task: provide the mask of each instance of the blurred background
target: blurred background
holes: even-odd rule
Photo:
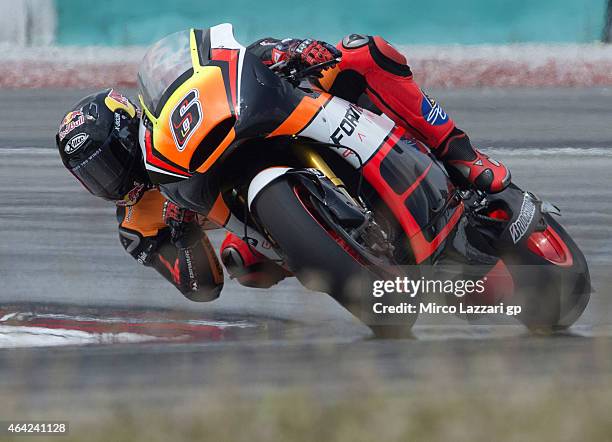
[[[254,2],[247,0],[234,0],[230,2],[193,0],[168,1],[158,0],[110,0],[94,4],[78,0],[1,0],[2,12],[0,16],[0,40],[29,45],[56,43],[60,45],[146,45],[167,34],[181,28],[205,27],[230,20],[234,24],[238,38],[245,42],[268,36],[286,36],[290,29],[291,36],[315,36],[333,42],[350,32],[383,34],[395,44],[474,44],[489,43],[500,44],[534,42],[562,42],[585,43],[601,39],[606,20],[606,0],[466,0],[459,2],[452,0],[409,1],[403,0],[353,0],[349,2],[333,2],[318,0],[300,2],[273,0]]]

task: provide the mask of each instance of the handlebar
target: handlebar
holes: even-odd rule
[[[301,70],[297,69],[291,62],[291,60],[284,60],[276,63],[270,66],[270,69],[283,78],[295,84],[300,82],[303,79],[316,74],[326,69],[335,65],[341,61],[341,57],[337,57],[337,58],[321,63],[313,65]]]

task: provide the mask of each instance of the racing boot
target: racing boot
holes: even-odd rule
[[[244,241],[232,233],[228,232],[221,246],[221,259],[231,278],[237,279],[240,284],[248,287],[261,288],[268,288],[276,284],[291,274],[279,265],[261,254],[251,247]]]
[[[455,127],[445,142],[439,147],[433,150],[434,154],[443,162],[453,182],[460,186],[473,187],[485,192],[492,193],[500,192],[510,184],[511,176],[510,171],[501,163],[482,153],[473,147],[467,134]]]

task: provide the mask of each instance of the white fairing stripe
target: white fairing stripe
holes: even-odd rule
[[[176,177],[183,179],[188,179],[189,177],[169,172],[165,170],[158,168],[147,163],[146,165],[145,163],[145,168],[148,170],[159,173]]]
[[[259,172],[251,182],[249,186],[248,193],[248,206],[250,211],[253,200],[260,192],[260,191],[270,183],[277,178],[283,175],[292,168],[284,167],[272,167]]]
[[[237,115],[240,115],[241,109],[241,80],[243,68],[243,63],[244,55],[247,49],[241,49],[239,53],[238,66],[238,70],[237,74],[238,78],[237,85],[236,111]]]
[[[233,26],[229,23],[224,23],[211,27],[210,30],[211,48],[239,49],[246,49],[235,39],[233,31]]]
[[[154,172],[172,176],[177,177],[183,179],[189,178],[181,175],[169,172],[165,170],[156,167],[150,164],[148,161],[145,144],[145,134],[146,130],[141,117],[139,125],[139,146],[140,146],[146,169]]]
[[[299,135],[312,138],[318,141],[343,145],[357,152],[364,164],[370,158],[371,158],[394,128],[394,122],[387,117],[375,114],[338,97],[333,97],[311,123]],[[360,167],[360,162],[350,150],[345,149],[341,154],[354,168]]]
[[[244,55],[246,50],[247,49],[243,46],[235,39],[232,25],[228,23],[224,23],[219,25],[211,27],[210,30],[211,48],[239,49],[237,72],[238,79],[237,84],[237,98],[236,112],[239,116],[241,109],[241,81]]]
[[[146,129],[143,122],[143,118],[140,118],[139,125],[139,144],[142,154],[142,159],[143,157],[145,163],[145,167],[148,166],[147,161],[148,159],[146,154],[145,139],[145,135]]]

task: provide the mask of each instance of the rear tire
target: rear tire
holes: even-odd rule
[[[565,244],[571,254],[572,262],[570,266],[559,266],[541,257],[536,255],[525,246],[516,255],[504,259],[505,263],[519,265],[530,265],[523,275],[530,273],[528,278],[533,283],[522,287],[520,277],[516,277],[516,290],[522,300],[524,310],[519,318],[522,323],[532,330],[548,330],[552,331],[565,329],[572,325],[583,313],[590,299],[591,287],[589,269],[584,255],[568,233],[552,216],[545,214],[545,220]]]

